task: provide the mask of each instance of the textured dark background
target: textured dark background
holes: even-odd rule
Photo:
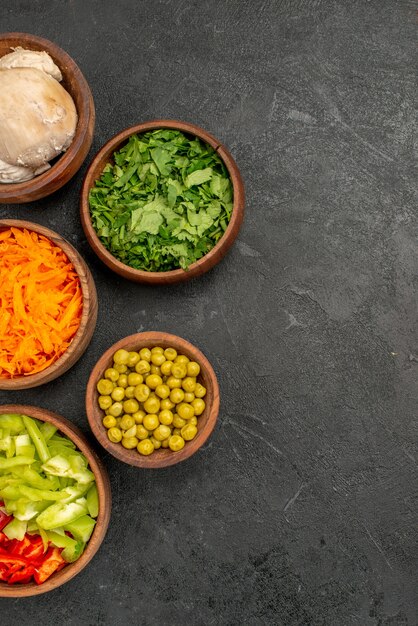
[[[78,219],[78,195],[85,166],[65,188],[50,198],[27,206],[1,206],[0,216],[35,220],[61,232],[82,252],[93,272],[101,298],[98,326],[91,346],[79,363],[59,381],[34,391],[0,394],[0,402],[34,403],[58,411],[89,432],[82,401],[88,374],[99,355],[114,341],[136,331],[156,329],[177,333],[196,343],[207,354],[219,375],[222,403],[218,427],[208,444],[191,461],[156,473],[129,468],[100,451],[111,475],[114,503],[110,528],[103,546],[88,568],[60,590],[32,600],[1,600],[1,623],[12,626],[77,625],[216,626],[411,626],[417,624],[417,390],[418,356],[417,281],[418,234],[413,173],[415,2],[398,0],[156,1],[66,1],[1,0],[0,30],[33,32],[57,42],[76,60],[91,85],[97,108],[97,127],[91,156],[115,131],[158,116],[193,121],[210,131],[229,147],[242,171],[247,191],[247,217],[233,251],[213,272],[189,284],[157,289],[130,284],[110,273],[89,250]]]

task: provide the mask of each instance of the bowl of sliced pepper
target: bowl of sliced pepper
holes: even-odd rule
[[[103,541],[110,520],[111,496],[109,479],[105,468],[78,428],[62,417],[45,409],[22,405],[0,405],[0,597],[23,597],[41,594],[61,586],[80,572],[91,560]]]

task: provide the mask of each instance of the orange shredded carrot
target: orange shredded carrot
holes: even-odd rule
[[[11,378],[30,375],[44,370],[57,360],[67,349],[79,328],[82,312],[82,292],[80,282],[74,267],[61,248],[42,235],[25,229],[11,228],[0,232],[0,378]]]

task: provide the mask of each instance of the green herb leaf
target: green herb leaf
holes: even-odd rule
[[[162,176],[166,176],[170,174],[170,170],[167,166],[168,162],[170,161],[171,157],[170,153],[163,149],[159,147],[151,150],[151,155],[154,162],[158,168],[159,171]]]
[[[193,172],[186,177],[185,182],[186,187],[189,188],[195,185],[200,185],[207,181],[211,179],[212,175],[212,168],[207,168],[199,170]]]

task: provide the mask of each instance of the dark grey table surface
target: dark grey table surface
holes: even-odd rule
[[[0,393],[0,402],[34,403],[63,413],[89,434],[84,408],[84,391],[89,372],[100,354],[117,339],[140,330],[163,330],[186,336],[206,353],[219,376],[222,398],[218,426],[208,444],[187,463],[161,471],[142,471],[121,464],[98,448],[110,472],[113,494],[112,522],[102,547],[88,568],[61,589],[36,599],[0,601],[1,623],[16,626],[73,625],[226,626],[401,626],[417,624],[417,437],[418,363],[416,186],[413,178],[415,2],[390,0],[144,1],[67,1],[1,0],[0,30],[32,32],[55,41],[76,60],[91,85],[98,111],[93,149],[80,173],[56,195],[30,205],[0,207],[0,216],[35,220],[60,232],[82,252],[96,279],[100,301],[99,323],[90,347],[77,365],[57,382],[29,392]],[[228,146],[241,169],[247,190],[246,219],[234,249],[216,269],[196,281],[168,288],[149,288],[118,279],[99,262],[86,242],[78,216],[78,192],[87,163],[108,138],[126,126],[153,118],[176,118],[200,124]]]

